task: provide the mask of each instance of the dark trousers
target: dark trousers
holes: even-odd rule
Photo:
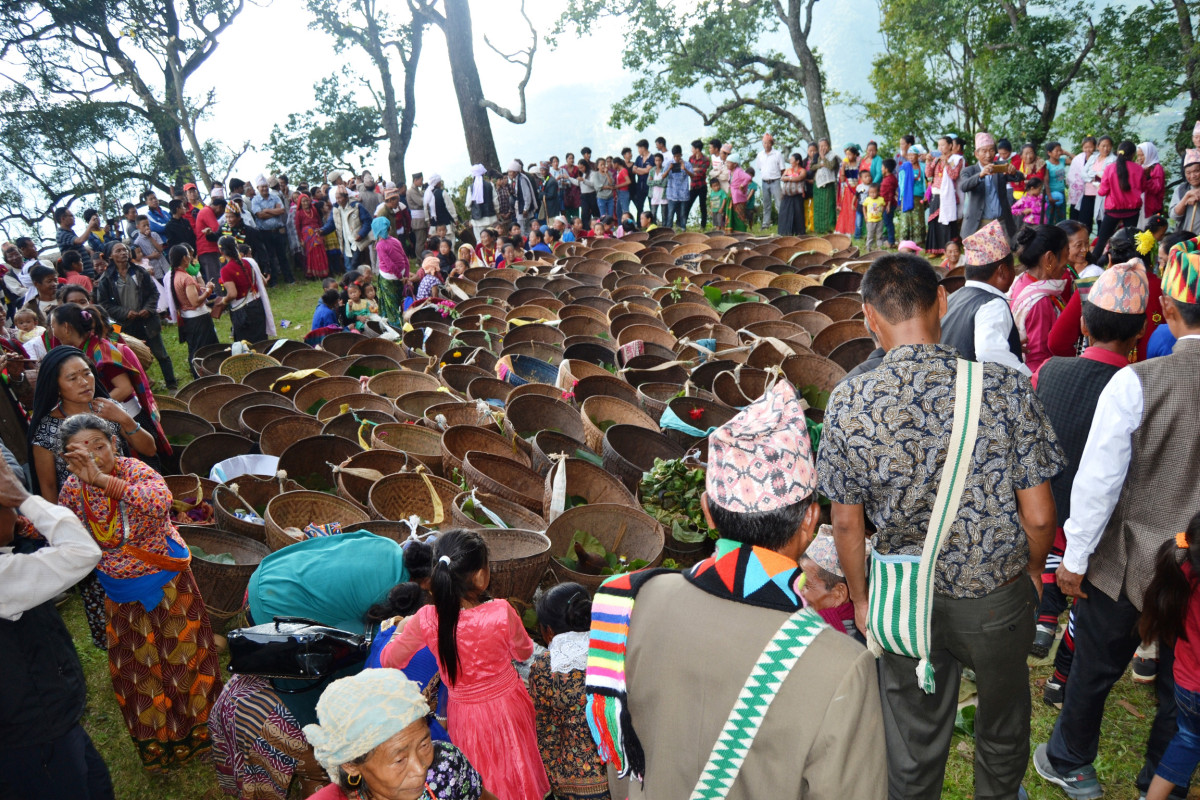
[[[221,267],[220,255],[217,253],[206,253],[197,255],[197,259],[201,267],[205,282],[212,282],[217,285],[221,283],[219,274]]]
[[[640,217],[645,208],[648,197],[648,187],[640,188],[639,184],[635,182],[633,188],[631,195],[632,202],[637,212],[637,218],[636,222],[640,227]]]
[[[20,747],[0,748],[0,800],[112,800],[114,794],[108,768],[81,725],[77,725],[62,736],[50,743]]]
[[[687,221],[687,209],[688,201],[684,200],[668,200],[667,207],[667,219],[665,227],[670,227],[675,226],[682,230],[686,229]]]
[[[954,729],[962,667],[975,670],[978,690],[978,705],[975,721],[975,797],[979,800],[1015,799],[1028,764],[1031,705],[1026,657],[1033,638],[1036,593],[1028,578],[1024,576],[980,599],[956,599],[938,595],[934,598],[931,619],[931,662],[935,671],[936,691],[926,695],[916,681],[917,660],[886,653],[877,661],[888,759],[889,800],[934,798],[941,795],[947,758]]]
[[[287,232],[281,229],[274,231],[261,231],[261,239],[270,257],[270,262],[269,266],[272,286],[278,286],[281,279],[286,283],[294,283],[294,278],[289,260]]]
[[[200,378],[193,362],[197,351],[203,347],[220,342],[210,313],[197,317],[187,318],[180,316],[178,323],[182,337],[187,344],[189,370],[194,378]]]
[[[581,193],[581,209],[580,211],[583,224],[585,230],[590,230],[592,219],[600,215],[596,194],[592,192],[590,193]]]
[[[166,349],[160,332],[153,336],[147,337],[145,341],[158,363],[167,386],[172,390],[176,389],[177,382],[171,358]]]
[[[691,187],[687,205],[685,219],[690,216],[693,206],[698,199],[699,201],[700,219],[701,229],[706,230],[708,226],[708,213],[707,190],[707,186]]]
[[[1112,235],[1120,228],[1129,225],[1136,225],[1139,213],[1135,209],[1131,215],[1126,215],[1126,212],[1119,211],[1106,213],[1100,224],[1096,240],[1092,251],[1089,257],[1089,264],[1105,263],[1100,261],[1104,254],[1104,249]],[[1114,214],[1122,214],[1122,216],[1114,216]]]
[[[1080,200],[1080,204],[1078,209],[1072,208],[1070,214],[1070,218],[1083,223],[1086,227],[1090,235],[1093,229],[1095,214],[1095,204],[1096,196],[1090,196],[1085,195]]]
[[[1085,581],[1086,598],[1077,598],[1074,605],[1076,657],[1067,683],[1063,708],[1056,722],[1048,747],[1049,760],[1056,770],[1067,771],[1091,764],[1096,760],[1105,702],[1113,686],[1125,671],[1140,642],[1137,629],[1140,613],[1123,593],[1115,601]],[[1136,778],[1136,786],[1144,794],[1148,788],[1159,761],[1176,731],[1176,708],[1173,669],[1173,649],[1160,645],[1159,664],[1155,685],[1158,706],[1147,743],[1143,768]],[[1187,786],[1179,787],[1178,796],[1183,798],[1187,793]]]
[[[889,246],[895,247],[896,243],[896,239],[894,223],[895,209],[884,210],[884,236]]]

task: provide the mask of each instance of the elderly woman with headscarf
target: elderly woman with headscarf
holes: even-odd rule
[[[476,242],[481,242],[482,231],[496,224],[498,218],[494,198],[494,189],[486,177],[486,168],[481,164],[476,164],[471,167],[472,184],[467,196],[468,206]]]
[[[1143,188],[1143,196],[1142,223],[1163,211],[1166,184],[1163,166],[1159,161],[1158,152],[1154,143],[1146,141],[1137,145],[1136,161],[1141,165],[1144,171]]]
[[[314,205],[311,196],[305,193],[300,193],[294,212],[294,224],[305,255],[307,278],[323,278],[329,275],[329,265],[325,250],[324,239],[322,232],[323,222],[321,215]]]
[[[814,207],[814,222],[813,231],[818,235],[828,234],[833,231],[836,220],[837,209],[836,202],[839,161],[832,152],[828,138],[818,141],[818,153],[809,170],[811,172],[815,169],[813,197]]]
[[[379,668],[333,682],[323,693],[317,705],[319,724],[305,726],[304,732],[313,745],[316,756],[334,783],[311,796],[313,800],[497,800],[484,787],[479,774],[456,747],[445,742],[433,742],[428,725],[429,707],[417,686],[397,670]]]
[[[426,214],[429,221],[431,236],[445,237],[453,234],[453,227],[457,222],[457,212],[452,201],[445,197],[443,180],[440,175],[435,174],[430,177],[423,199]]]
[[[390,227],[388,219],[383,216],[376,216],[372,222],[372,232],[375,238],[380,280],[377,285],[377,294],[381,316],[389,322],[400,323],[406,287],[410,280],[410,264],[401,242],[389,233]]]

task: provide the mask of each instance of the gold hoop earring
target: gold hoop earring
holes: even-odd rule
[[[349,775],[347,777],[347,784],[352,787],[356,787],[360,785],[362,781],[362,776],[360,772],[355,774]]]

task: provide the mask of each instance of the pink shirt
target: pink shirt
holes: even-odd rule
[[[1136,210],[1141,209],[1144,178],[1144,169],[1133,161],[1127,162],[1129,191],[1122,190],[1116,170],[1118,165],[1114,162],[1106,167],[1098,190],[1098,194],[1105,197],[1104,209],[1109,210]]]
[[[747,188],[751,180],[750,176],[739,165],[730,172],[730,181],[731,199],[734,204],[745,203],[748,199],[748,195]]]
[[[1029,311],[1025,321],[1027,337],[1027,348],[1025,362],[1031,372],[1036,372],[1041,365],[1053,355],[1050,351],[1048,343],[1050,331],[1059,313],[1053,299],[1049,297],[1044,297],[1033,305]]]

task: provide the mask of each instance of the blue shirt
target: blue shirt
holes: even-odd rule
[[[574,234],[569,230],[562,233],[561,240],[563,242],[575,242],[576,238]]]
[[[680,157],[679,161],[681,168],[677,171],[668,169],[666,195],[667,201],[686,202],[690,196],[690,179],[694,171],[692,165]]]
[[[255,215],[265,210],[283,207],[283,201],[276,195],[270,192],[267,198],[263,198],[260,194],[256,194],[251,201],[251,210]],[[260,219],[256,217],[259,228],[263,230],[277,230],[283,228],[286,224],[286,215],[279,215],[268,219]]]
[[[1159,325],[1152,334],[1148,342],[1146,356],[1148,358],[1153,358],[1172,354],[1176,339],[1171,333],[1168,326],[1164,323]]]
[[[164,234],[166,225],[171,218],[169,213],[160,207],[156,210],[147,208],[146,213],[152,232],[160,234]]]
[[[1001,215],[1001,210],[1000,203],[994,180],[989,176],[983,176],[982,180],[984,184],[984,204],[982,218],[992,220],[1000,219]]]
[[[317,330],[323,327],[332,326],[338,326],[337,314],[335,310],[330,308],[322,302],[318,302],[317,306],[314,313],[312,323],[312,330]]]

